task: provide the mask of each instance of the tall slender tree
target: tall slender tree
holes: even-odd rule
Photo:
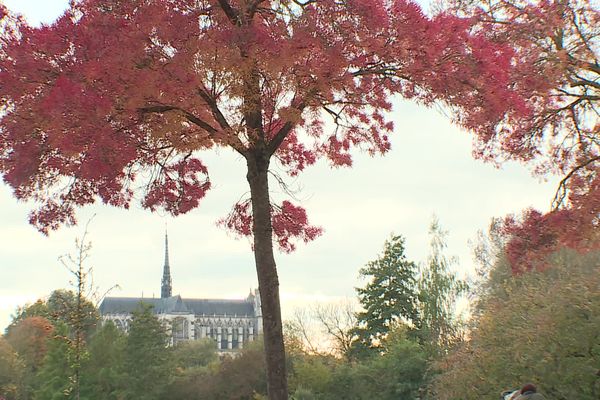
[[[69,344],[68,358],[71,370],[70,385],[69,389],[75,400],[80,400],[80,387],[82,363],[87,354],[86,340],[91,332],[96,327],[99,320],[99,314],[97,309],[89,300],[97,296],[97,289],[93,284],[93,266],[87,265],[92,243],[87,240],[89,221],[81,238],[75,240],[76,255],[67,254],[58,259],[74,278],[71,284],[75,289],[74,293],[69,292],[65,294],[73,294],[70,302],[66,300],[64,296],[58,298],[62,312],[62,318],[66,320],[69,330],[68,340]]]
[[[460,337],[460,325],[457,319],[456,301],[460,295],[466,293],[468,286],[466,282],[459,279],[456,275],[456,271],[452,271],[452,266],[457,262],[457,258],[447,257],[444,253],[447,246],[446,242],[448,233],[442,229],[437,219],[434,218],[429,229],[430,239],[430,254],[426,263],[422,266],[418,283],[419,311],[419,318],[422,338],[431,355],[436,356],[445,355],[450,348]]]
[[[357,315],[357,325],[358,345],[369,347],[386,336],[396,323],[418,325],[418,313],[417,304],[418,298],[417,285],[417,265],[406,258],[404,245],[405,241],[403,237],[398,235],[393,235],[385,242],[383,253],[375,260],[370,262],[360,270],[360,276],[369,280],[364,288],[356,288],[359,300],[364,310]]]
[[[290,175],[296,175],[321,157],[329,159],[333,166],[351,166],[350,148],[357,147],[375,155],[389,151],[391,96],[399,95],[427,105],[446,103],[455,122],[484,138],[512,134],[504,129],[507,122],[530,113],[511,71],[521,62],[509,43],[499,44],[486,39],[483,30],[472,30],[472,20],[442,13],[430,19],[410,0],[72,0],[69,10],[53,24],[35,29],[0,5],[0,171],[19,199],[39,202],[29,220],[44,233],[63,224],[75,224],[75,208],[100,200],[107,204],[127,208],[136,197],[151,211],[162,207],[176,216],[196,208],[211,186],[207,169],[198,157],[200,151],[220,147],[231,148],[245,159],[250,198],[235,205],[224,225],[252,238],[261,298],[270,399],[288,400],[277,272],[273,249],[274,242],[285,251],[294,250],[294,239],[310,241],[322,231],[309,224],[304,210],[288,201],[273,205],[269,192],[269,169],[276,159]]]

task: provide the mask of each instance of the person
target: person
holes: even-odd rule
[[[514,398],[514,400],[545,400],[545,397],[541,394],[537,392],[536,386],[530,383],[526,383],[518,392],[518,396],[514,397],[511,397],[511,400]]]

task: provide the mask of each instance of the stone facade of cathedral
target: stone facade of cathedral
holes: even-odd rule
[[[258,290],[251,292],[246,299],[240,300],[218,299],[197,299],[183,298],[178,295],[173,296],[168,251],[168,239],[165,234],[165,258],[161,288],[161,298],[106,297],[101,304],[99,310],[104,321],[111,320],[119,328],[127,332],[133,311],[145,305],[150,306],[155,314],[167,326],[170,336],[172,345],[182,341],[206,338],[211,338],[216,341],[219,351],[233,351],[243,348],[244,344],[255,339],[261,333],[262,327],[260,300]]]

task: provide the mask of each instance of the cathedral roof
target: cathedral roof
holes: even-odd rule
[[[250,316],[254,316],[254,308],[252,303],[245,300],[226,300],[204,299],[185,299],[184,301],[189,310],[196,315],[225,315]]]
[[[146,305],[151,306],[155,314],[192,314],[198,316],[241,316],[256,317],[255,310],[255,295],[251,292],[247,299],[243,300],[215,299],[183,299],[178,295],[172,297],[172,283],[170,270],[168,244],[168,237],[165,230],[165,256],[163,270],[163,276],[161,282],[161,298],[112,297],[106,297],[102,302],[99,309],[101,315],[117,314],[130,314],[134,311],[140,309],[142,305]],[[261,310],[257,310],[259,315]]]
[[[166,298],[145,298],[123,297],[106,297],[101,304],[99,310],[102,315],[113,314],[130,314],[141,307],[141,305],[148,305],[152,307],[155,314],[187,314],[217,316],[254,316],[254,308],[252,302],[245,300],[200,299],[183,299],[179,295]]]

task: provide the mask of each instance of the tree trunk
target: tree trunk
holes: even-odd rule
[[[253,218],[254,254],[259,286],[263,323],[264,346],[266,358],[267,380],[268,395],[270,400],[288,400],[287,380],[279,292],[279,283],[273,250],[271,213],[268,183],[268,176],[269,158],[264,151],[256,151],[247,156],[248,173],[247,178],[250,186]]]

